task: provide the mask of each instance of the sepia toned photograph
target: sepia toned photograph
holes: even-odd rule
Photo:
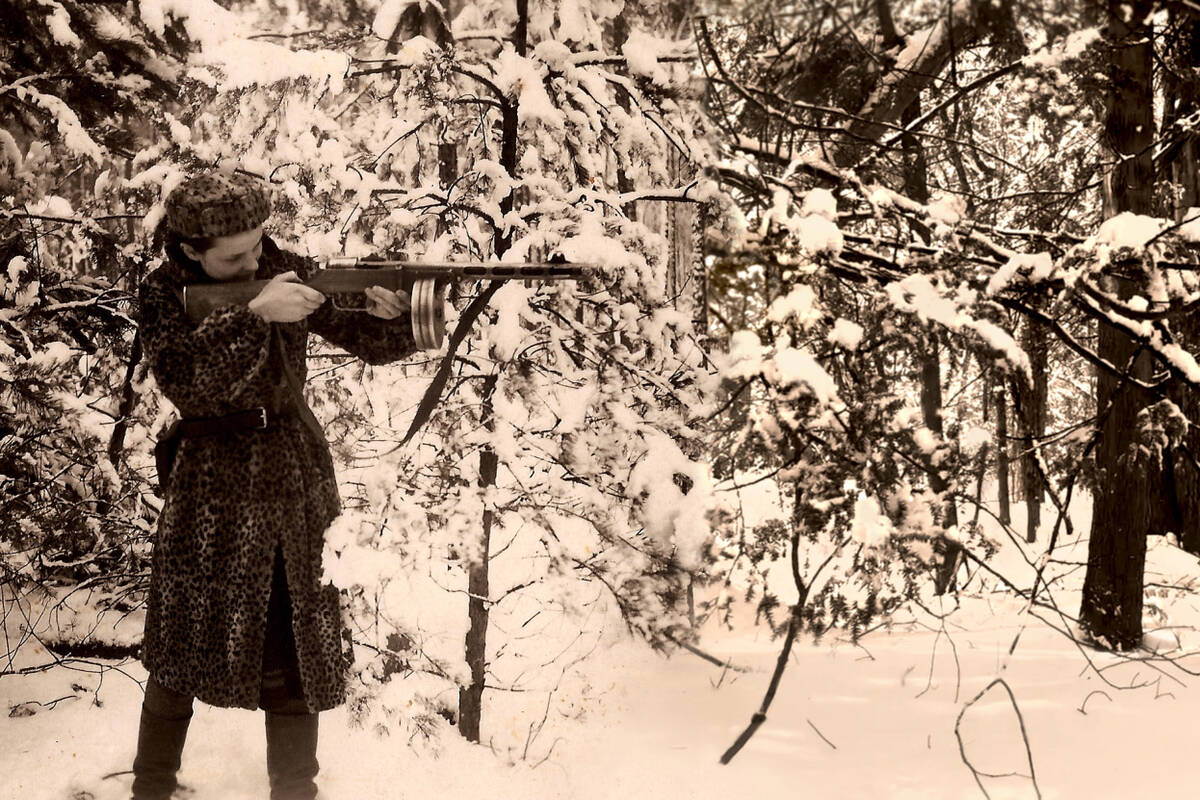
[[[0,800],[1089,800],[1193,797],[1200,772],[1191,739],[1200,701],[1200,3],[1173,0],[4,0],[0,15]]]

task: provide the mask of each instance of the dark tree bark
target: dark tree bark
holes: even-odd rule
[[[996,415],[997,482],[998,486],[999,518],[1001,523],[1006,526],[1011,524],[1011,509],[1008,417],[1006,394],[1003,382],[993,374],[993,397]]]
[[[1197,462],[1200,457],[1200,392],[1176,380],[1168,387],[1168,396],[1180,409],[1191,424],[1181,446],[1164,455],[1166,502],[1162,504],[1161,519],[1157,529],[1164,531],[1174,531],[1179,537],[1180,545],[1190,553],[1200,555],[1200,467]],[[1184,347],[1193,353],[1200,344],[1200,318],[1193,314],[1184,316],[1173,322],[1173,329]]]
[[[940,357],[937,339],[931,336],[928,350],[921,355],[921,390],[920,395],[924,424],[941,439],[944,433],[942,414],[943,400],[940,381]],[[935,579],[935,587],[938,595],[952,591],[957,587],[955,578],[961,555],[961,545],[943,536],[939,541],[937,549],[940,556]],[[931,464],[929,468],[930,487],[939,494],[946,493],[950,484],[942,470]],[[958,526],[956,503],[951,499],[947,499],[944,510],[944,522],[946,526]]]
[[[1192,424],[1183,443],[1164,459],[1168,503],[1163,504],[1162,518],[1156,528],[1176,532],[1183,547],[1193,554],[1200,554],[1200,468],[1197,464],[1197,456],[1200,452],[1200,392],[1175,379],[1168,388],[1168,396]],[[1172,68],[1164,70],[1164,131],[1200,112],[1200,81],[1193,72],[1200,63],[1200,16],[1194,9],[1172,7],[1170,11],[1171,33],[1168,37],[1166,58]],[[1172,183],[1180,189],[1173,211],[1177,220],[1182,220],[1190,208],[1200,207],[1200,136],[1188,132],[1164,157],[1170,166]],[[1172,321],[1172,328],[1182,345],[1190,352],[1195,352],[1200,344],[1200,317],[1190,313]]]
[[[1046,328],[1042,325],[1029,321],[1024,324],[1023,349],[1029,357],[1032,375],[1032,384],[1022,389],[1020,416],[1020,438],[1023,451],[1021,462],[1021,482],[1027,513],[1026,537],[1029,543],[1035,542],[1041,517],[1040,513],[1044,488],[1037,462],[1037,449],[1045,433],[1048,394],[1047,379],[1049,337]]]
[[[926,350],[917,356],[923,424],[940,439],[944,435],[939,344],[935,332],[927,337]],[[909,197],[924,203],[929,201],[928,166],[924,151],[916,137],[907,135],[900,140],[903,149],[905,190]],[[935,589],[939,595],[955,589],[955,577],[961,556],[961,545],[942,535],[937,541],[938,562],[935,575]],[[940,495],[948,490],[950,483],[943,469],[929,460],[926,466],[930,488]],[[904,108],[901,119],[906,126],[918,119],[921,113],[920,99],[915,99]],[[957,526],[957,508],[953,499],[947,499],[943,511],[945,526]],[[930,241],[930,231],[920,225],[914,225],[916,234],[926,241]]]
[[[1118,650],[1140,646],[1146,538],[1149,534],[1153,501],[1160,497],[1158,475],[1150,476],[1151,465],[1135,445],[1136,418],[1147,399],[1128,382],[1101,372],[1098,378],[1098,404],[1102,417],[1096,454],[1099,477],[1080,615],[1081,628],[1098,643]],[[1109,0],[1106,36],[1111,45],[1104,143],[1112,156],[1114,167],[1105,186],[1105,210],[1107,217],[1126,211],[1151,214],[1154,171],[1151,151],[1156,129],[1153,111],[1151,2],[1123,3]],[[1144,380],[1150,376],[1151,361],[1128,336],[1101,322],[1098,339],[1099,355],[1111,363],[1126,367],[1134,377]],[[1138,274],[1111,275],[1109,289],[1125,299],[1138,290]]]
[[[464,641],[465,659],[471,673],[471,684],[460,687],[457,724],[461,735],[470,741],[480,742],[483,694],[486,687],[487,635],[489,622],[490,562],[490,540],[495,515],[489,508],[483,514],[478,548],[467,564],[468,578],[468,631]],[[457,3],[453,0],[448,0],[441,9],[433,5],[413,4],[403,12],[386,50],[397,53],[404,42],[420,34],[443,45],[452,41],[448,20],[452,19]],[[517,125],[516,108],[504,101],[502,111],[502,138],[501,161],[511,175],[515,173],[517,158]],[[453,142],[443,141],[438,144],[439,180],[443,186],[450,186],[459,175],[457,145]],[[479,454],[479,486],[485,488],[494,485],[498,468],[498,459],[494,451],[486,447]],[[490,431],[494,426],[491,398],[497,382],[495,374],[483,379],[481,424]],[[527,0],[518,0],[519,16],[516,33],[520,51],[524,51]],[[497,254],[502,254],[511,244],[511,238],[497,232],[494,244]],[[502,212],[512,211],[514,199],[511,195],[501,202]],[[442,233],[444,223],[439,220],[437,230]],[[414,174],[414,181],[420,181],[420,174]]]
[[[494,512],[488,508],[483,515],[479,546],[468,567],[469,628],[465,641],[465,657],[471,672],[471,685],[460,688],[458,725],[461,734],[470,741],[479,742],[482,713],[482,697],[486,687],[487,639],[489,616],[490,535],[494,522]],[[502,100],[502,132],[500,162],[510,176],[517,175],[519,137],[517,108],[514,103]],[[518,54],[525,55],[527,50],[528,0],[516,0],[517,15],[513,35],[514,46]],[[480,487],[485,488],[495,485],[499,458],[488,445],[480,451]],[[481,393],[482,405],[481,422],[489,431],[494,429],[492,399],[498,379],[494,374],[486,377]],[[494,249],[497,256],[502,256],[512,246],[512,233],[497,230],[494,237]],[[513,210],[516,199],[511,193],[499,203],[502,217]]]
[[[485,687],[487,634],[489,619],[490,536],[495,514],[488,508],[483,515],[479,549],[470,562],[468,570],[468,594],[469,629],[465,641],[465,659],[471,671],[472,683],[459,689],[459,730],[462,736],[472,742],[479,742],[482,716],[482,698]],[[498,461],[496,453],[488,447],[480,452],[480,487],[493,486],[497,477]],[[490,431],[494,426],[491,399],[496,383],[496,375],[485,378],[483,422]]]

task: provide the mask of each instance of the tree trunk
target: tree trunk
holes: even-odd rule
[[[924,425],[941,439],[944,432],[942,413],[943,401],[940,380],[940,352],[936,333],[931,333],[927,340],[927,349],[917,356],[920,373],[920,395]],[[903,151],[905,190],[909,196],[923,203],[929,201],[928,166],[924,150],[915,136],[905,135],[900,139]],[[955,577],[961,556],[961,545],[947,537],[940,535],[935,545],[938,561],[935,577],[935,589],[939,595],[956,589]],[[941,496],[951,485],[942,468],[930,461],[926,465],[930,488]],[[914,99],[902,110],[902,122],[906,125],[918,119],[921,113],[920,99]],[[943,522],[946,527],[957,526],[957,508],[953,499],[947,497],[943,511]],[[922,225],[914,224],[915,232],[926,241],[930,241],[930,231]]]
[[[489,508],[483,512],[481,537],[478,551],[471,560],[468,569],[468,595],[469,628],[465,641],[465,658],[471,673],[472,683],[459,689],[459,730],[462,736],[472,742],[479,742],[482,713],[482,697],[485,687],[487,631],[489,620],[489,593],[490,539],[495,513]],[[493,486],[497,477],[498,457],[490,447],[481,450],[479,466],[480,473],[479,484],[481,488]],[[491,398],[496,386],[497,375],[490,375],[484,380],[482,422],[488,430],[494,429]]]
[[[465,641],[466,659],[471,671],[472,683],[459,691],[459,731],[469,741],[479,742],[482,711],[482,697],[486,684],[486,638],[489,621],[489,601],[490,536],[494,520],[494,512],[488,508],[483,515],[480,545],[469,567],[468,585],[470,626]],[[518,110],[513,98],[502,102],[502,134],[500,158],[501,164],[510,176],[517,176],[519,133]],[[513,42],[518,55],[525,55],[527,50],[528,0],[517,0]],[[485,488],[495,485],[498,465],[497,455],[488,445],[480,452],[480,487]],[[497,382],[497,374],[486,377],[482,393],[481,424],[490,431],[494,429],[492,398]],[[512,245],[512,233],[496,230],[494,237],[494,252],[501,258]],[[502,218],[513,211],[516,198],[511,192],[499,204]]]
[[[1173,380],[1168,388],[1168,396],[1191,423],[1181,446],[1164,455],[1164,464],[1167,469],[1166,481],[1169,502],[1164,505],[1164,521],[1158,528],[1163,531],[1175,531],[1181,546],[1189,552],[1200,556],[1200,468],[1196,465],[1200,457],[1200,392],[1177,380]],[[1172,327],[1184,347],[1190,352],[1195,352],[1200,342],[1200,319],[1193,313],[1173,321]]]
[[[931,336],[928,350],[921,355],[921,402],[924,425],[941,439],[944,432],[942,413],[943,400],[940,382],[940,355],[937,339]],[[957,587],[955,578],[961,555],[961,545],[945,537],[940,537],[937,549],[940,554],[935,581],[935,589],[939,595],[952,591]],[[929,464],[929,486],[940,495],[947,491],[950,484],[942,470]],[[946,527],[958,526],[956,503],[947,497],[944,508],[944,523]]]
[[[1102,417],[1097,451],[1098,482],[1080,615],[1081,628],[1098,643],[1118,650],[1140,646],[1146,540],[1153,502],[1160,496],[1158,476],[1150,477],[1148,459],[1140,457],[1134,438],[1137,414],[1146,405],[1144,396],[1127,382],[1101,372],[1098,379],[1098,402]],[[1105,184],[1105,212],[1108,217],[1124,211],[1146,214],[1152,211],[1154,124],[1152,74],[1152,31],[1147,21],[1154,5],[1144,0],[1126,5],[1112,0],[1108,8],[1108,38],[1113,46],[1109,67],[1110,87],[1106,100],[1105,142],[1115,167]],[[1127,367],[1135,378],[1147,379],[1151,366],[1148,355],[1136,353],[1136,344],[1125,334],[1100,323],[1098,341],[1099,356],[1113,364]],[[1124,299],[1137,291],[1137,276],[1113,275],[1111,289]]]
[[[1020,423],[1020,438],[1023,449],[1021,461],[1021,483],[1027,511],[1027,523],[1026,530],[1027,542],[1034,543],[1040,523],[1040,514],[1044,488],[1037,460],[1040,443],[1045,434],[1048,392],[1047,387],[1048,335],[1046,327],[1029,320],[1024,327],[1023,348],[1029,358],[1032,374],[1032,386],[1022,388]]]
[[[1177,532],[1182,548],[1200,556],[1200,470],[1195,459],[1200,452],[1200,393],[1179,380],[1172,380],[1168,388],[1168,396],[1192,424],[1181,446],[1164,458],[1169,501],[1157,530]],[[1180,190],[1174,211],[1176,220],[1182,221],[1189,210],[1200,206],[1200,138],[1190,132],[1165,156],[1170,165],[1172,181]],[[1200,80],[1177,70],[1164,70],[1165,97],[1163,130],[1168,130],[1200,111]],[[1167,44],[1175,65],[1193,70],[1200,65],[1200,14],[1189,8],[1171,8],[1169,12],[1178,34]],[[1200,319],[1194,313],[1172,320],[1172,328],[1182,346],[1190,352],[1195,352],[1200,343]]]
[[[998,487],[999,521],[1006,526],[1011,524],[1011,510],[1010,487],[1008,415],[1005,389],[1002,381],[993,374],[993,395],[996,417],[997,480]]]
[[[471,683],[459,689],[458,727],[462,736],[470,741],[479,742],[482,717],[482,702],[486,681],[489,586],[490,540],[495,512],[486,508],[482,516],[479,546],[468,563],[468,631],[465,638],[465,659],[471,674]],[[398,52],[404,42],[420,35],[446,46],[452,41],[449,23],[457,4],[455,0],[449,0],[440,8],[434,5],[414,4],[404,10],[386,49],[390,53]],[[502,162],[511,174],[515,173],[517,136],[516,109],[506,104],[503,111]],[[445,187],[450,187],[459,175],[457,145],[453,142],[438,143],[439,182]],[[498,457],[489,447],[480,451],[479,486],[485,488],[494,485],[498,468]],[[498,376],[493,374],[485,377],[482,395],[481,424],[490,431],[494,426],[492,399]],[[498,255],[508,249],[510,238],[497,233],[494,246]],[[500,204],[505,213],[512,210],[513,199],[511,195]],[[436,234],[445,233],[445,222],[439,219],[435,224]],[[415,167],[414,182],[421,181],[420,164]],[[522,20],[518,25],[520,40],[525,39]],[[527,0],[520,0],[518,10],[524,10]]]

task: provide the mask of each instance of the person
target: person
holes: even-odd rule
[[[262,231],[271,209],[266,184],[241,174],[212,171],[186,180],[168,195],[164,220],[166,261],[139,286],[139,328],[148,365],[160,389],[181,415],[173,465],[163,486],[164,502],[154,544],[142,659],[148,673],[133,769],[133,799],[169,798],[174,792],[194,699],[216,706],[264,709],[271,799],[316,797],[318,713],[342,703],[349,649],[336,588],[322,582],[323,534],[341,507],[331,457],[323,432],[299,391],[306,374],[306,346],[310,331],[374,365],[401,359],[414,350],[408,294],[379,288],[367,290],[367,314],[337,309],[319,292],[301,283],[314,269],[310,260],[281,249]],[[249,304],[220,307],[196,324],[185,315],[182,290],[189,285],[250,279],[270,280]]]

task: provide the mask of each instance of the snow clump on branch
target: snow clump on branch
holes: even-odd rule
[[[1100,226],[1095,237],[1095,242],[1099,245],[1106,245],[1115,250],[1126,248],[1136,250],[1143,250],[1151,240],[1159,236],[1165,224],[1161,219],[1131,212],[1122,212],[1104,221]]]
[[[322,83],[327,82],[334,93],[341,93],[350,65],[350,58],[346,54],[327,50],[294,50],[272,43],[249,38],[253,33],[241,18],[210,0],[141,0],[140,9],[143,23],[158,35],[164,35],[168,15],[181,22],[189,38],[199,44],[200,52],[192,57],[194,68],[190,73],[191,77],[204,81],[204,67],[210,66],[219,69],[223,76],[222,91],[298,79],[307,79]]]
[[[1026,376],[1032,375],[1029,357],[1008,332],[990,321],[972,316],[968,311],[976,299],[976,293],[969,290],[948,290],[936,288],[927,275],[915,274],[887,286],[885,290],[889,299],[898,310],[915,314],[922,322],[935,322],[952,331],[971,333],[985,345],[1001,354],[1008,364]]]
[[[848,350],[853,350],[857,349],[865,333],[864,328],[860,325],[847,319],[840,318],[835,321],[833,326],[827,335],[827,340]]]
[[[706,466],[688,458],[671,438],[659,431],[649,431],[644,437],[646,451],[630,473],[628,492],[630,496],[640,496],[639,515],[647,534],[673,552],[675,558],[686,570],[696,570],[704,565],[706,551],[712,536],[707,518],[714,505],[711,480]]]
[[[870,548],[882,547],[888,544],[894,532],[893,524],[876,499],[860,491],[854,507],[848,534],[852,540]]]

